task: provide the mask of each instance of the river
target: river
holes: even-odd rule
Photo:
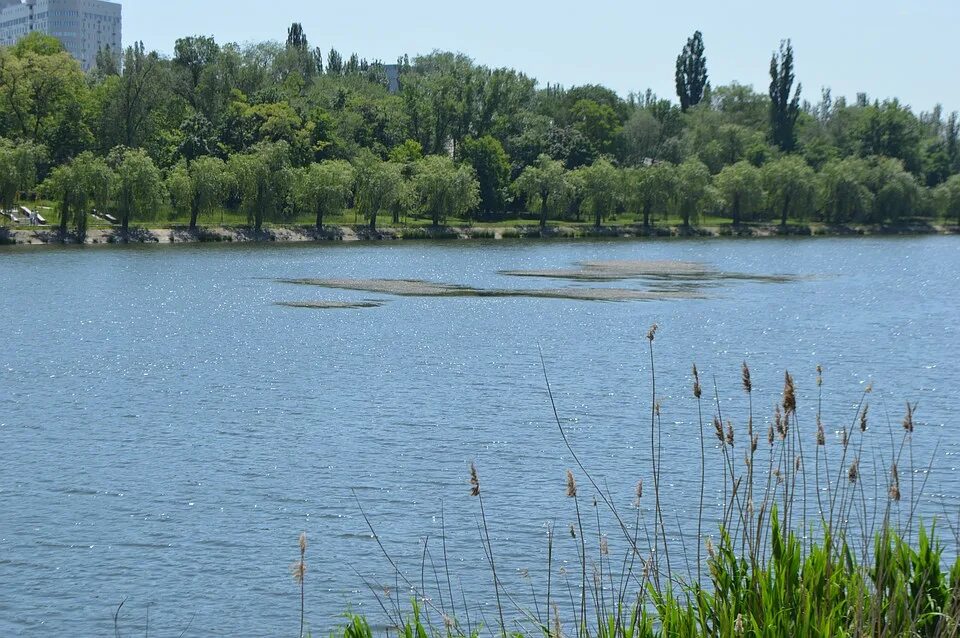
[[[650,488],[651,370],[646,332],[656,322],[655,373],[661,411],[665,477],[661,489],[672,527],[689,529],[699,498],[699,430],[689,368],[696,361],[711,402],[715,383],[723,415],[742,429],[748,400],[740,381],[743,360],[752,367],[755,419],[764,434],[788,368],[796,380],[799,422],[813,442],[819,363],[824,369],[823,404],[829,446],[838,446],[836,431],[853,422],[866,385],[880,474],[890,439],[900,440],[905,401],[917,402],[914,465],[933,467],[919,509],[927,518],[960,512],[960,433],[960,236],[742,240],[407,242],[376,244],[4,248],[0,257],[0,635],[113,635],[115,620],[123,636],[148,631],[160,635],[293,636],[299,631],[299,590],[290,573],[300,532],[307,532],[306,617],[316,636],[326,634],[349,609],[386,621],[372,591],[401,586],[360,513],[361,505],[391,557],[419,584],[424,538],[435,564],[441,563],[441,506],[454,585],[488,602],[490,576],[480,543],[477,500],[469,497],[469,465],[476,461],[497,567],[506,586],[523,593],[544,570],[547,522],[557,525],[557,553],[576,556],[566,528],[574,520],[563,482],[566,468],[575,468],[587,517],[594,517],[586,480],[562,443],[546,391],[540,349],[562,422],[582,461],[627,511],[639,478]],[[692,294],[647,301],[606,302],[548,298],[403,296],[282,283],[281,278],[404,278],[488,288],[665,286]],[[589,260],[678,260],[698,262],[737,276],[688,281],[563,281],[501,275],[504,269],[562,269]],[[324,309],[287,307],[277,302],[372,300],[380,307]]]

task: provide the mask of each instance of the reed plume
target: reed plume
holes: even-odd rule
[[[904,430],[908,433],[912,433],[914,430],[914,426],[913,415],[916,408],[916,404],[911,405],[908,401],[906,407],[906,413],[903,422],[903,426]]]
[[[743,362],[742,367],[742,384],[744,389],[748,394],[752,392],[752,385],[751,376],[749,368],[745,362]]]
[[[789,372],[785,372],[785,376],[783,396],[783,406],[785,415],[788,416],[796,411],[796,402],[794,382]]]
[[[480,497],[480,485],[478,477],[477,469],[475,463],[471,463],[470,470],[470,477],[469,481],[471,488],[470,495],[473,497]]]

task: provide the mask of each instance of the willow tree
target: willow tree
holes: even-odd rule
[[[562,209],[566,202],[571,190],[567,177],[567,173],[562,163],[542,153],[533,165],[527,166],[514,183],[514,190],[523,195],[538,208],[540,215],[540,227],[545,229],[548,216],[552,214],[557,215]]]
[[[256,145],[247,153],[234,155],[229,159],[228,167],[235,180],[236,188],[248,216],[248,223],[259,233],[265,220],[277,218],[284,208],[289,187],[290,179],[288,146],[285,142],[271,143],[262,142]]]
[[[731,215],[734,227],[740,225],[744,215],[752,215],[758,211],[763,202],[763,191],[761,178],[759,170],[747,161],[740,161],[735,164],[724,167],[715,179],[715,184],[724,202],[726,208]]]
[[[589,205],[594,217],[594,225],[599,229],[604,218],[608,217],[614,210],[620,199],[622,192],[621,184],[622,174],[607,159],[601,159],[589,166],[579,169],[583,179],[583,189],[584,199]]]
[[[688,229],[691,225],[691,220],[699,217],[711,199],[711,178],[707,166],[697,159],[689,159],[676,167],[676,200],[678,209],[683,221],[683,226]]]
[[[413,187],[417,202],[422,209],[431,219],[434,226],[446,223],[447,217],[464,217],[476,208],[480,202],[480,186],[474,171],[469,165],[457,165],[447,156],[430,155],[417,162],[413,179]]]
[[[801,156],[789,155],[767,163],[761,169],[762,178],[770,210],[779,214],[781,227],[786,227],[789,218],[802,219],[814,211],[816,199],[817,177],[813,170]]]
[[[173,168],[168,176],[166,185],[174,208],[178,213],[189,216],[189,229],[195,231],[200,216],[211,214],[222,205],[230,191],[231,177],[224,162],[217,157],[203,156],[194,160],[188,165],[182,162]]]
[[[45,148],[41,145],[34,144],[30,142],[14,143],[6,139],[0,138],[0,211],[12,209],[17,203],[20,192],[33,188],[36,183],[38,165],[45,155]]]
[[[355,175],[354,168],[345,160],[330,160],[319,163],[313,163],[296,171],[293,180],[292,191],[294,201],[299,210],[308,211],[316,215],[316,228],[321,231],[325,216],[337,215],[345,208],[352,192]]]
[[[390,210],[401,198],[403,191],[402,167],[396,163],[382,161],[367,149],[356,158],[354,163],[355,175],[355,204],[358,211],[368,221],[371,231],[376,229],[377,216],[383,211]]]
[[[154,215],[165,200],[165,189],[161,173],[147,153],[141,149],[129,149],[124,152],[116,168],[115,193],[114,199],[117,211],[120,216],[121,232],[126,236],[132,218],[142,219],[150,215]]]
[[[108,204],[115,175],[105,160],[85,151],[68,163],[55,168],[41,186],[41,191],[48,197],[58,201],[59,227],[62,238],[66,238],[71,220],[78,238],[81,242],[86,237],[87,227],[87,216],[92,208],[103,210]]]
[[[940,203],[940,207],[943,215],[946,219],[955,218],[959,227],[960,225],[960,175],[954,175],[948,179],[936,189],[936,196]]]
[[[624,198],[628,206],[642,213],[644,229],[649,229],[652,225],[653,216],[655,212],[665,212],[671,201],[677,189],[677,177],[676,166],[665,161],[649,167],[626,169],[624,177]]]

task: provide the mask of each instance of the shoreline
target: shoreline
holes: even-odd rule
[[[542,229],[537,225],[505,226],[385,227],[373,230],[366,226],[335,225],[319,230],[310,226],[269,226],[258,233],[249,227],[221,226],[200,227],[192,231],[185,227],[153,229],[136,228],[129,231],[125,237],[117,228],[92,228],[82,243],[72,232],[62,237],[57,228],[17,229],[0,228],[0,245],[71,245],[219,243],[246,243],[253,242],[276,243],[371,242],[410,240],[457,240],[647,238],[730,238],[885,236],[908,235],[947,235],[960,234],[960,226],[926,222],[913,222],[892,225],[872,224],[828,224],[816,223],[788,226],[785,232],[778,224],[753,224],[735,228],[731,225],[690,227],[674,226],[655,227],[646,229],[639,225],[605,226],[600,227],[558,224]]]

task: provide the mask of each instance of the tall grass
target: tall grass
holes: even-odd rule
[[[785,371],[783,387],[761,442],[762,429],[754,423],[754,390],[749,366],[744,362],[739,380],[749,406],[739,429],[724,412],[715,382],[711,401],[705,399],[699,371],[693,366],[691,383],[699,423],[699,496],[695,540],[669,521],[660,488],[669,477],[663,465],[661,407],[656,390],[655,325],[648,333],[651,391],[649,417],[650,477],[653,487],[653,506],[645,506],[642,480],[637,483],[633,512],[621,511],[618,498],[585,466],[564,429],[544,364],[544,379],[559,434],[575,465],[566,472],[566,496],[572,503],[571,535],[576,542],[576,559],[560,571],[576,572],[576,579],[561,578],[567,590],[559,592],[554,567],[556,546],[553,526],[548,527],[546,577],[542,583],[528,577],[531,592],[512,592],[498,577],[478,468],[471,463],[468,494],[477,499],[480,541],[490,567],[497,616],[491,621],[473,614],[464,593],[456,601],[444,536],[440,569],[424,547],[420,581],[405,574],[384,547],[358,500],[358,507],[394,573],[397,586],[390,594],[371,586],[384,615],[385,633],[412,638],[452,638],[484,635],[595,638],[638,638],[660,636],[893,636],[956,637],[960,634],[960,558],[945,556],[936,524],[925,525],[916,513],[931,467],[914,467],[915,404],[907,403],[899,433],[869,458],[867,441],[880,430],[871,427],[867,386],[835,442],[828,442],[823,423],[823,370],[818,365],[816,423],[801,423],[793,375]],[[365,618],[350,615],[334,636],[369,638],[376,633]],[[704,499],[707,492],[722,494],[722,504],[715,513]],[[595,522],[587,525],[582,499],[592,502]],[[626,549],[614,559],[608,534]],[[712,404],[712,436],[703,412]],[[604,530],[599,510],[605,509],[612,524]],[[429,566],[435,576],[432,586],[424,575]],[[717,525],[708,531],[703,523],[713,517]]]

